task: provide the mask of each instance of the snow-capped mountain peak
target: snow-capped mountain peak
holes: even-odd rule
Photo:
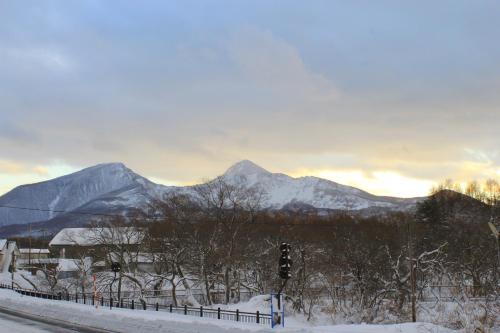
[[[233,176],[237,176],[262,175],[268,175],[271,173],[253,162],[248,160],[243,160],[236,163],[229,168],[224,174],[224,175],[229,177]]]
[[[168,193],[177,192],[196,197],[192,187],[171,187],[156,184],[132,171],[122,163],[104,163],[74,173],[39,183],[20,186],[0,197],[0,206],[13,206],[31,208],[18,210],[5,207],[0,207],[0,226],[38,222],[48,223],[56,229],[63,226],[80,226],[85,224],[84,218],[90,217],[66,212],[84,212],[122,214],[135,210],[146,209],[152,201],[162,200]],[[404,210],[414,206],[417,199],[405,199],[376,196],[361,190],[316,177],[306,177],[294,178],[281,173],[272,173],[250,161],[243,160],[230,167],[222,176],[224,180],[231,184],[248,188],[258,189],[262,191],[264,200],[260,206],[264,209],[287,209],[287,207],[307,207],[316,209],[339,210],[352,210],[375,209]]]
[[[281,209],[290,203],[307,205],[320,209],[357,210],[366,209],[372,207],[397,210],[406,208],[409,203],[412,199],[407,200],[398,198],[380,197],[349,186],[339,184],[332,181],[316,177],[309,176],[294,178],[282,173],[272,173],[250,161],[244,160],[230,167],[223,176],[226,181],[234,185],[257,188],[261,190],[265,195],[266,199],[262,204],[264,208]]]
[[[29,223],[51,219],[57,216],[62,212],[77,210],[94,211],[105,211],[113,207],[128,207],[135,208],[146,203],[158,185],[135,173],[121,163],[105,163],[86,168],[74,173],[39,183],[20,186],[0,197],[0,205],[24,207],[30,208],[30,210],[18,210],[0,207],[0,225]]]

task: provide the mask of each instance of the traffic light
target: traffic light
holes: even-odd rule
[[[280,248],[281,255],[279,261],[279,275],[281,279],[289,279],[291,276],[290,270],[291,268],[292,261],[290,257],[290,244],[286,243],[281,243]]]

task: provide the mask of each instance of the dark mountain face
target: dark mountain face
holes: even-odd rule
[[[446,224],[454,221],[458,221],[468,223],[477,223],[486,222],[490,219],[492,211],[490,206],[481,201],[457,192],[449,190],[442,190],[425,199],[417,205],[417,216],[420,221],[438,224]]]
[[[194,197],[195,193],[192,187],[172,187],[155,184],[134,172],[121,163],[110,163],[97,165],[59,178],[39,183],[20,186],[0,197],[0,218],[0,235],[9,235],[27,232],[26,224],[33,224],[32,229],[56,231],[64,227],[85,225],[94,217],[90,214],[112,214],[125,215],[146,209],[151,202],[161,200],[170,193],[180,193]],[[227,183],[248,188],[259,188],[265,195],[261,208],[268,210],[279,210],[300,212],[305,210],[310,213],[315,210],[328,212],[346,210],[359,212],[365,215],[376,214],[382,211],[405,211],[414,207],[419,198],[410,199],[376,196],[358,189],[315,177],[305,177],[295,178],[279,173],[272,173],[249,161],[241,161],[228,169],[222,176]],[[22,207],[31,209],[14,209],[9,207]]]
[[[115,210],[119,207],[141,207],[153,198],[161,196],[162,191],[168,190],[168,187],[159,186],[136,174],[119,162],[94,166],[66,176],[39,183],[20,186],[0,197],[0,206],[9,206],[33,208],[33,210],[12,209],[4,207],[0,207],[0,225],[23,224],[51,220],[64,212],[85,209],[91,212]]]

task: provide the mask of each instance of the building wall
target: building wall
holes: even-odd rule
[[[46,253],[41,253],[43,254],[37,253],[31,253],[31,257],[28,253],[22,253],[20,254],[19,255],[19,259],[25,259],[27,260],[31,258],[32,259],[44,259],[49,258],[49,255]]]

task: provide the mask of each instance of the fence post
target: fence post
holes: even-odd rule
[[[236,313],[236,321],[239,321],[239,311],[237,308]]]
[[[112,309],[113,305],[113,299],[114,298],[110,297],[110,309]]]
[[[221,320],[219,319],[221,319],[221,311],[220,307],[218,307],[217,312],[217,319]]]
[[[256,311],[256,323],[259,324],[260,322],[260,312],[258,311]]]
[[[156,306],[156,311],[160,310],[159,309],[159,305],[157,301]]]
[[[171,303],[169,307],[170,313],[172,313],[172,309],[173,307]]]
[[[120,301],[120,308],[123,308],[123,297]]]
[[[146,310],[147,308],[147,303],[144,301],[142,302],[143,306],[143,310]]]
[[[78,303],[78,294],[76,291],[75,296],[75,302]]]
[[[82,294],[83,296],[83,303],[86,304],[86,297],[84,293]]]
[[[200,317],[203,317],[203,306],[200,306]]]
[[[92,298],[92,306],[96,305],[95,304],[95,296],[93,293]]]
[[[185,305],[184,308],[184,314],[187,315],[187,305]]]
[[[101,306],[104,306],[104,296],[101,296]]]

